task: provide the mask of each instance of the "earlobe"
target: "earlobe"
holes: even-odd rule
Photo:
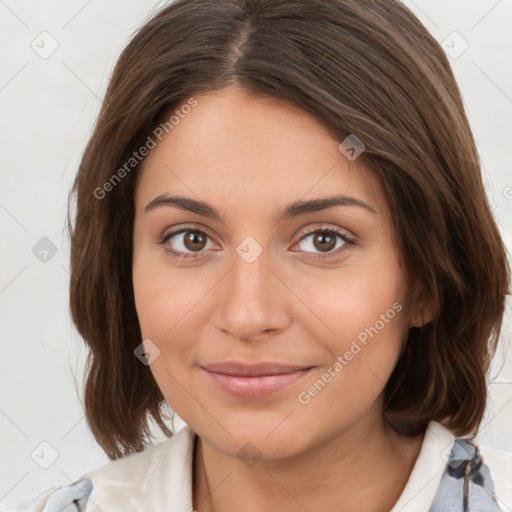
[[[423,327],[434,319],[436,315],[433,297],[424,290],[424,288],[418,288],[412,301],[413,306],[409,323],[409,327]]]

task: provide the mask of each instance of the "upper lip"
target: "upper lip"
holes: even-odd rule
[[[202,367],[210,372],[236,376],[254,376],[275,375],[295,372],[312,368],[312,365],[296,365],[274,362],[246,363],[230,361],[202,365]]]

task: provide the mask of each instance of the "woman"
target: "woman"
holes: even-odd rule
[[[414,511],[506,510],[512,506],[512,459],[509,453],[480,446],[475,440],[486,406],[488,369],[499,336],[509,278],[506,254],[482,185],[478,156],[456,83],[443,50],[407,8],[393,0],[177,0],[143,25],[120,56],[75,182],[76,212],[72,222],[71,307],[74,323],[92,352],[85,393],[86,416],[97,441],[113,461],[71,485],[47,490],[27,511],[103,510],[176,511]],[[188,424],[175,434],[164,421],[167,406]],[[171,438],[149,448],[152,420]]]

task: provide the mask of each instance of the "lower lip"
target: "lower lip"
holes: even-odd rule
[[[228,375],[214,372],[201,368],[213,381],[220,389],[229,394],[240,398],[251,399],[260,399],[271,395],[291,386],[299,381],[309,374],[312,368],[288,373],[274,375],[254,376],[249,377]]]

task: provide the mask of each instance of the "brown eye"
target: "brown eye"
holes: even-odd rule
[[[193,253],[200,255],[207,246],[210,237],[204,231],[193,229],[183,229],[183,228],[167,234],[160,243],[164,246],[167,251],[183,257],[195,256]]]
[[[306,233],[300,237],[299,248],[302,251],[309,254],[312,259],[325,257],[336,256],[345,249],[347,245],[354,245],[354,241],[347,235],[333,228],[322,228]]]
[[[314,247],[323,252],[328,251],[332,249],[336,246],[336,236],[330,233],[322,232],[317,232],[313,238],[313,243]]]
[[[187,231],[184,238],[183,242],[186,248],[192,251],[198,251],[202,250],[205,246],[207,241],[207,236],[200,232],[191,231]]]

